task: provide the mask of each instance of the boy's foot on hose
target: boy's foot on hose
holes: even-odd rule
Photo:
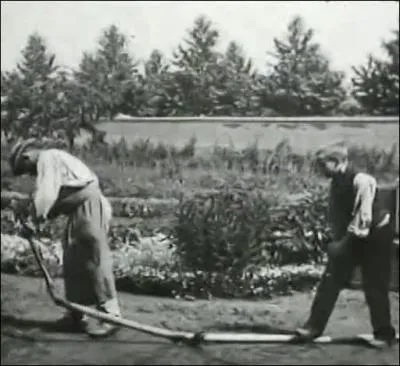
[[[377,338],[374,338],[368,342],[371,346],[375,348],[382,349],[390,348],[392,345],[394,340],[389,340]]]
[[[78,333],[83,332],[86,330],[87,322],[85,318],[81,315],[78,315],[70,313],[66,313],[64,316],[55,322],[54,327],[56,331],[65,332]]]
[[[311,342],[322,335],[322,332],[319,331],[315,329],[313,329],[309,327],[304,327],[296,329],[295,334],[293,341],[300,342]]]
[[[392,327],[387,327],[382,330],[378,331],[380,330],[374,332],[374,338],[371,340],[369,342],[372,347],[382,349],[391,347],[396,341],[396,332],[394,328]]]

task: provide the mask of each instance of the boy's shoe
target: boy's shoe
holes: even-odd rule
[[[322,332],[308,327],[304,327],[296,329],[295,334],[293,341],[302,342],[310,342],[319,337],[322,335]]]

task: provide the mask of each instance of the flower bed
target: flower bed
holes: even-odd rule
[[[250,298],[254,297],[267,298],[277,294],[287,294],[294,290],[300,291],[313,287],[321,276],[322,266],[309,264],[297,266],[265,267],[250,268],[238,278],[234,280],[227,274],[198,271],[181,271],[175,247],[165,236],[159,235],[155,237],[141,238],[137,241],[113,250],[114,264],[114,272],[119,290],[141,294],[145,294],[161,296],[191,296],[202,298],[213,296],[218,297],[233,297]],[[1,234],[1,272],[32,276],[40,276],[40,272],[27,241],[15,235]],[[62,251],[60,242],[51,243],[47,241],[39,247],[44,263],[53,277],[60,277],[62,273]]]

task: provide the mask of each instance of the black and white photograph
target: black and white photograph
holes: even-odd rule
[[[399,365],[399,1],[5,1],[1,0],[1,365]]]

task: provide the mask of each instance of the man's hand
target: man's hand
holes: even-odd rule
[[[43,231],[44,221],[38,221],[36,222],[32,220],[29,220],[22,223],[22,226],[19,231],[21,236],[27,239],[31,238],[35,235],[41,235],[39,234]]]
[[[27,239],[31,239],[37,232],[38,231],[36,225],[35,225],[30,221],[23,223],[21,228],[20,231],[20,235],[25,238]]]

